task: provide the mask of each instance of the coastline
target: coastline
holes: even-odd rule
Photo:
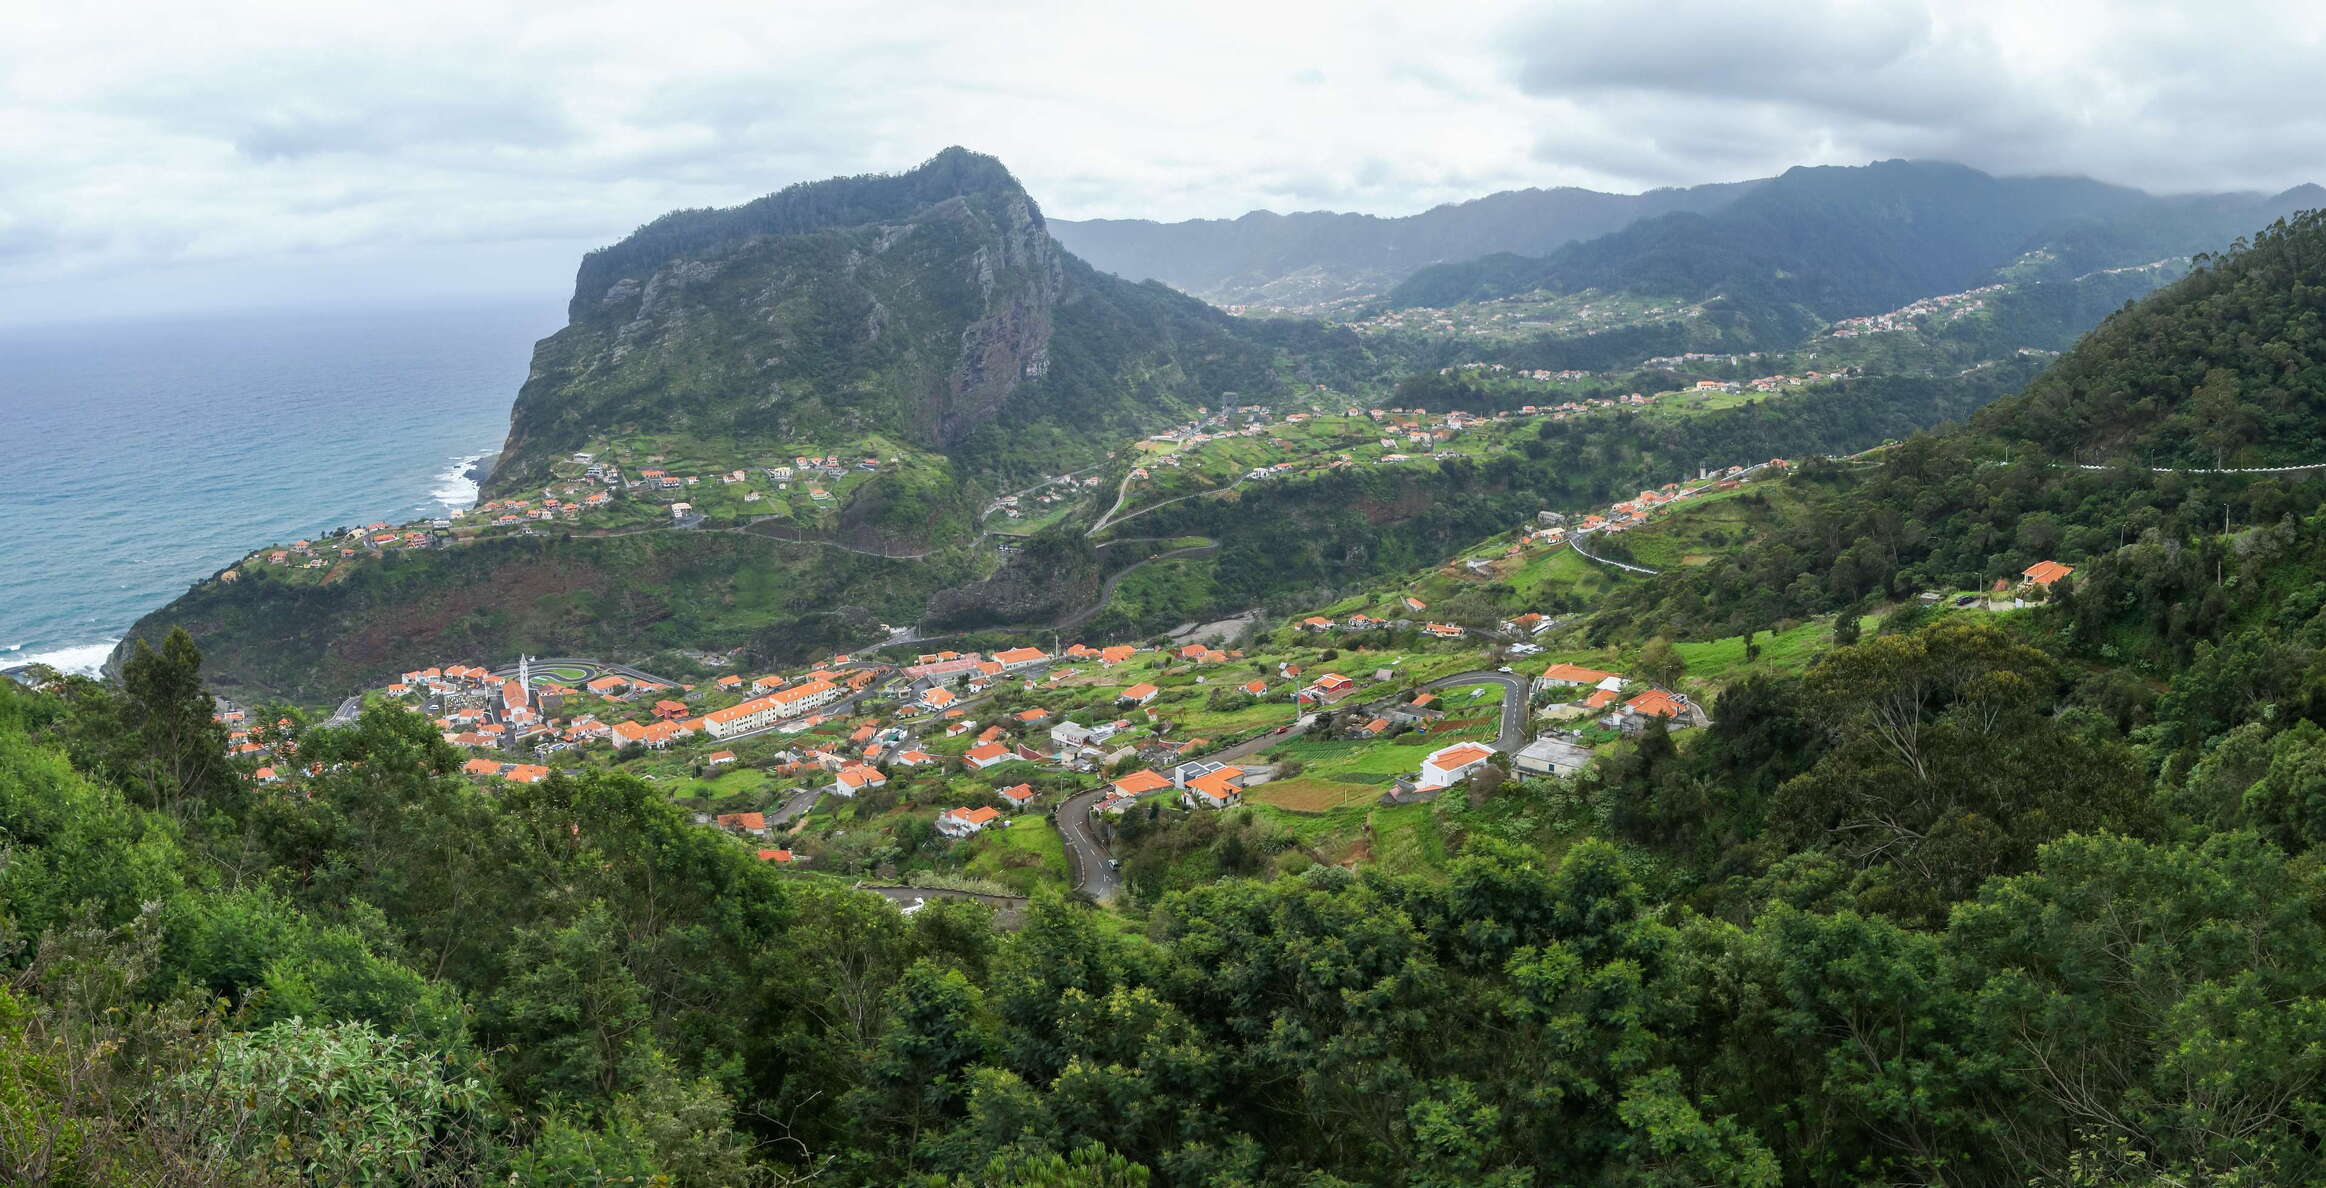
[[[92,642],[51,644],[46,641],[26,641],[0,647],[0,674],[37,665],[46,665],[68,675],[102,676],[116,650],[127,640],[135,622],[93,633],[104,637]],[[431,480],[432,485],[416,508],[442,515],[474,506],[480,488],[500,456],[498,449],[456,456]],[[147,607],[137,618],[141,618],[159,607]]]

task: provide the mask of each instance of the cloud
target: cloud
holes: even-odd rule
[[[1998,172],[2075,172],[2160,189],[2277,188],[2306,179],[2326,154],[2326,120],[2308,100],[2326,9],[2289,4],[1833,0],[1499,0],[1424,7],[1368,0],[1123,7],[1029,0],[994,6],[891,0],[874,13],[848,0],[546,4],[427,0],[349,7],[294,0],[228,0],[218,5],[122,0],[106,6],[20,5],[0,51],[0,311],[45,303],[60,283],[132,293],[146,276],[262,277],[279,288],[306,259],[326,286],[335,262],[429,258],[402,280],[414,295],[448,282],[437,249],[472,248],[480,268],[537,268],[539,254],[494,246],[609,241],[670,208],[739,203],[800,179],[903,168],[954,142],[1001,156],[1054,217],[1232,217],[1249,209],[1352,209],[1394,215],[1518,186],[1576,185],[1622,190],[1765,175],[1795,164],[1851,164],[1894,156],[1946,157]],[[571,279],[565,266],[492,282],[553,292]]]
[[[2161,190],[2276,188],[2305,179],[2320,145],[2315,107],[2299,100],[2320,50],[2323,16],[2313,5],[2255,3],[2206,6],[2056,0],[2040,5],[1981,0],[1940,3],[1863,3],[1841,0],[1667,0],[1645,21],[1638,6],[1587,0],[1516,19],[1506,40],[1506,74],[1521,93],[1560,109],[1566,118],[1535,141],[1537,160],[1677,182],[1705,164],[1772,173],[1793,164],[1852,163],[1889,156],[1944,157],[1997,172],[2073,172]]]

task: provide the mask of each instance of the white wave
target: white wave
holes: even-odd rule
[[[22,664],[45,664],[57,669],[61,672],[95,676],[120,640],[117,638],[101,642],[67,647],[10,657],[10,668]]]
[[[479,493],[479,485],[468,477],[468,471],[485,456],[481,453],[454,458],[447,468],[434,478],[435,485],[428,495],[447,512],[466,510],[475,504]]]

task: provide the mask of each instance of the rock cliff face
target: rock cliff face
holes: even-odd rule
[[[1326,344],[1323,332],[1246,324],[1160,286],[1140,286],[1091,270],[1056,244],[1036,202],[993,159],[951,148],[917,169],[894,177],[849,178],[795,187],[733,210],[676,212],[584,260],[567,327],[538,345],[491,488],[514,492],[538,480],[549,459],[624,433],[679,433],[710,438],[811,442],[876,430],[952,454],[993,455],[994,440],[977,445],[981,429],[1048,425],[1082,435],[1136,431],[1231,390],[1253,397],[1282,389],[1280,338],[1305,334],[1331,353],[1362,354],[1352,339]]]

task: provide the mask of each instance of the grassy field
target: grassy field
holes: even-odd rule
[[[674,799],[698,798],[718,802],[769,792],[772,782],[771,777],[764,770],[747,768],[741,769],[727,768],[707,780],[680,775],[659,774],[654,785]]]
[[[1303,775],[1287,779],[1272,781],[1250,789],[1245,796],[1246,802],[1300,813],[1318,813],[1371,803],[1385,790],[1384,786],[1341,783]]]
[[[1720,687],[1755,670],[1803,671],[1815,656],[1832,647],[1832,620],[1820,618],[1779,633],[1763,632],[1754,637],[1761,650],[1757,659],[1746,661],[1744,637],[1734,636],[1711,641],[1675,644],[1675,648],[1686,663],[1690,682]],[[1866,622],[1866,630],[1870,635],[1872,622]]]
[[[1405,874],[1434,875],[1443,872],[1449,857],[1447,845],[1434,808],[1430,803],[1379,807],[1373,810],[1368,820],[1371,831],[1371,862],[1386,871]]]
[[[1626,540],[1637,562],[1659,569],[1706,563],[1719,556],[1746,547],[1763,535],[1768,525],[1804,501],[1794,484],[1762,480],[1735,489],[1696,496],[1648,525],[1627,535]]]
[[[1046,887],[1061,888],[1069,882],[1069,870],[1059,833],[1040,817],[1031,815],[1014,818],[1009,828],[987,828],[968,841],[972,852],[965,866],[966,874],[1000,883],[1023,895]]]

